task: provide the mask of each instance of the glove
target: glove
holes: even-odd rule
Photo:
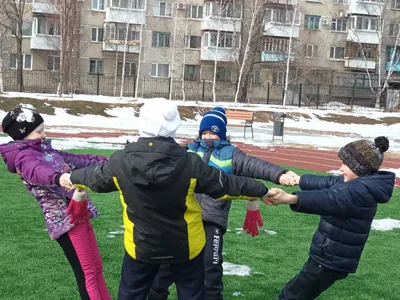
[[[253,237],[259,234],[258,226],[259,227],[263,226],[263,223],[258,203],[258,200],[247,201],[247,209],[245,218],[243,226],[244,231],[245,230]]]
[[[87,207],[87,197],[86,192],[76,189],[70,202],[66,214],[71,216],[69,222],[72,224],[78,224],[86,222],[90,219],[90,215],[88,210]]]

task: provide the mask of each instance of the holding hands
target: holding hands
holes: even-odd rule
[[[268,205],[289,204],[297,204],[298,200],[298,198],[296,195],[290,194],[281,189],[275,188],[271,188],[273,189],[270,189],[267,195],[263,197],[262,201],[266,204]]]
[[[59,181],[59,185],[68,191],[70,191],[74,189],[74,187],[71,181],[70,180],[70,175],[72,174],[66,173],[65,173],[61,175]]]
[[[300,176],[295,173],[291,171],[288,171],[280,176],[279,179],[279,183],[282,185],[289,186],[293,186],[298,185],[300,180]]]

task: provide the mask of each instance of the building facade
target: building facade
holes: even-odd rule
[[[251,18],[246,1],[190,0],[183,2],[144,0],[77,0],[79,15],[79,27],[75,67],[77,73],[121,75],[123,68],[126,75],[133,76],[164,78],[171,77],[194,81],[214,79],[225,82],[236,82],[240,50],[241,40],[247,33],[246,20]],[[259,53],[251,72],[253,83],[280,85],[284,84],[288,58],[291,82],[330,83],[334,85],[356,85],[368,86],[368,77],[377,75],[379,67],[384,77],[391,70],[394,82],[400,73],[399,48],[395,49],[395,42],[399,35],[400,0],[390,0],[383,2],[376,0],[320,0],[272,0],[267,3],[259,38],[260,42]],[[25,70],[37,70],[58,71],[60,67],[60,37],[59,12],[51,0],[27,0],[25,19],[23,26],[23,64]],[[10,53],[9,68],[16,68],[17,62],[15,53]]]

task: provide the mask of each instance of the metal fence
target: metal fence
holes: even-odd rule
[[[325,109],[332,108],[374,107],[375,103],[375,96],[369,87],[351,87],[316,84],[299,84],[289,86],[285,101],[285,105],[291,105]],[[213,82],[206,80],[194,81],[166,78],[142,77],[137,81],[136,76],[125,76],[123,96],[128,97],[134,97],[137,89],[138,97],[147,98],[163,97],[178,100],[183,99],[197,101],[213,101]],[[73,74],[74,82],[73,86],[66,88],[66,93],[112,96],[120,96],[121,76],[82,73],[84,74]],[[56,93],[59,81],[58,72],[36,71],[23,71],[25,92],[44,93]],[[258,103],[282,105],[284,97],[284,88],[280,85],[273,85],[269,83],[256,84],[252,83],[248,90],[248,103]],[[216,82],[215,90],[217,101],[233,102],[235,97],[237,83],[225,82]],[[6,91],[19,91],[16,70],[5,70],[3,73],[4,87]],[[386,108],[386,97],[381,103],[381,108]]]

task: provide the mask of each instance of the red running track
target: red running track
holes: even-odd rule
[[[283,147],[274,147],[274,146],[263,148],[254,145],[234,142],[233,144],[240,147],[245,153],[273,163],[283,165],[310,170],[322,172],[325,172],[339,169],[341,163],[336,151],[327,151],[305,148]],[[54,138],[79,138],[102,137],[106,138],[119,137],[127,134],[123,134],[116,132],[84,132],[76,134],[48,132],[47,135]],[[389,158],[385,158],[382,168],[387,168],[400,169],[400,159]],[[400,178],[396,178],[396,187],[400,189]],[[190,139],[182,139],[184,143],[190,141]]]

